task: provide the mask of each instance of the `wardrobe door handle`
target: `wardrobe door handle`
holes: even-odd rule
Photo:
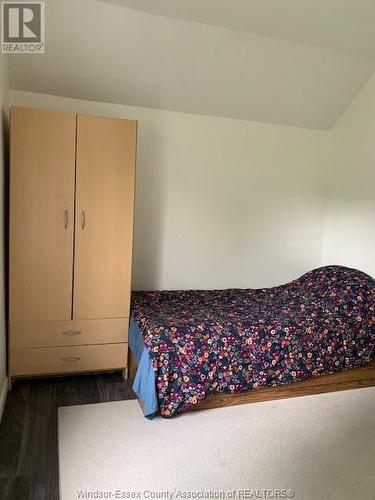
[[[77,336],[82,334],[82,332],[80,331],[65,331],[61,333],[63,334],[61,335],[70,336]]]
[[[68,228],[69,216],[68,209],[65,209],[64,214],[64,229],[66,230]]]
[[[62,358],[62,361],[67,362],[75,362],[80,360],[82,358],[78,357],[65,357],[67,358]]]
[[[82,210],[81,215],[81,227],[83,231],[85,229],[86,221],[86,215],[84,210]]]

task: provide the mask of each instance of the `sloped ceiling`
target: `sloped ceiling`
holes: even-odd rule
[[[159,15],[185,20],[201,22],[236,30],[308,44],[357,52],[375,56],[375,31],[374,27],[375,13],[375,0],[102,0],[107,2]]]
[[[322,129],[329,128],[334,124],[354,95],[358,92],[375,68],[375,2],[371,0],[177,0],[46,0],[46,55],[14,55],[11,59],[11,84],[13,88],[77,98],[244,119]]]

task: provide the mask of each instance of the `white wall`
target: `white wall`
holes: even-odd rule
[[[336,263],[360,269],[375,277],[375,72],[361,92],[352,102],[332,131],[332,140],[334,155],[333,167],[330,172],[329,182],[331,186],[326,207],[323,246],[323,264],[329,264]]]
[[[327,132],[142,108],[71,99],[11,90],[11,102],[16,104],[130,118],[139,120],[133,289],[211,288],[238,287],[264,287],[286,282],[321,264],[324,180],[329,143]]]
[[[5,391],[6,363],[6,337],[5,304],[5,289],[4,256],[5,252],[4,243],[4,174],[7,162],[7,152],[8,116],[8,97],[9,90],[8,67],[8,59],[2,54],[0,54],[0,108],[1,112],[0,123],[0,247],[1,251],[0,266],[0,420],[6,392]]]

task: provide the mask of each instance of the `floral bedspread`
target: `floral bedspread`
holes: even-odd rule
[[[132,313],[141,330],[155,372],[159,409],[162,416],[169,417],[190,407],[212,393],[234,393],[298,381],[359,366],[375,360],[375,280],[361,272],[340,266],[330,266],[314,270],[285,285],[266,289],[236,289],[205,291],[180,291],[134,292],[132,296]]]

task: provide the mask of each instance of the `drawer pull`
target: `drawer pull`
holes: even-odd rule
[[[61,335],[70,336],[77,336],[82,334],[82,332],[80,331],[65,331],[61,333],[63,334]]]
[[[62,361],[67,362],[75,362],[80,360],[82,358],[78,357],[65,357],[67,358],[62,358]]]

